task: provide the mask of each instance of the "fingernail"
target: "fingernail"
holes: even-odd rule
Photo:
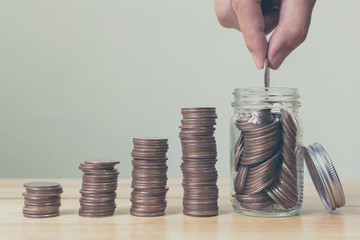
[[[280,51],[280,52],[277,53],[274,57],[269,59],[269,64],[270,68],[274,69],[278,69],[286,57],[286,53],[285,55],[284,53]]]
[[[252,56],[256,66],[258,69],[262,69],[263,68],[263,64],[262,66],[261,63],[257,57],[253,52],[252,55]]]

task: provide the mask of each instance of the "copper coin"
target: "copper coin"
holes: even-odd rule
[[[159,182],[165,181],[165,182],[167,181],[167,177],[166,173],[165,173],[161,175],[160,174],[154,175],[149,175],[145,173],[144,174],[138,173],[134,173],[132,174],[133,180],[140,181],[141,181],[140,184],[143,180],[144,181],[143,183],[148,182],[161,183]]]
[[[26,188],[33,189],[37,189],[50,190],[62,188],[60,187],[62,186],[58,183],[54,182],[27,182],[29,183],[25,183],[24,186]]]
[[[30,212],[24,211],[23,210],[23,215],[24,217],[33,218],[44,218],[55,217],[60,215],[60,212],[58,211],[42,213],[43,214],[34,214]]]
[[[27,198],[38,199],[48,199],[52,197],[56,198],[56,197],[60,195],[60,193],[34,193],[24,192],[22,195]]]
[[[216,108],[214,107],[191,107],[189,108],[181,108],[181,112],[182,114],[187,113],[192,113],[196,112],[194,113],[203,112],[215,112],[216,110]]]
[[[83,182],[82,185],[83,187],[98,188],[116,188],[117,186],[117,182],[105,183],[88,182]]]
[[[85,165],[86,164],[90,166],[114,166],[120,163],[120,161],[85,161]]]
[[[60,202],[60,197],[59,197],[56,199],[39,198],[37,199],[31,198],[24,198],[24,201],[26,201],[26,203],[41,204],[49,204],[57,202]]]
[[[161,216],[165,215],[165,211],[163,212],[159,212],[147,213],[141,212],[131,209],[130,210],[130,214],[134,216],[141,217],[154,217]]]
[[[105,211],[101,212],[103,211],[94,211],[79,209],[78,215],[80,216],[87,217],[103,217],[110,216],[114,215],[114,211],[113,210]]]
[[[84,169],[86,170],[82,170],[85,175],[115,175],[119,174],[118,170],[116,169],[106,170],[108,169]]]
[[[253,209],[257,210],[271,206],[271,205],[275,203],[272,201],[267,201],[269,202],[253,203],[241,203],[241,206],[248,209]]]
[[[105,166],[107,165],[103,166],[99,165],[89,164],[80,163],[79,169],[82,170],[99,170],[97,169],[102,170],[113,170],[114,168],[114,166]]]
[[[99,193],[103,194],[108,193],[112,194],[115,193],[116,189],[114,188],[88,188],[82,187],[81,190],[89,193],[90,192],[95,193]]]
[[[154,145],[169,146],[167,145],[168,139],[158,139],[152,138],[154,139],[137,138],[133,138],[133,141],[134,145]]]
[[[249,195],[243,194],[237,194],[233,196],[240,202],[249,203],[258,203],[267,202],[271,200],[271,199],[267,193],[263,191],[256,194]]]
[[[136,151],[150,153],[156,152],[166,154],[166,153],[168,149],[168,145],[158,145],[154,146],[150,145],[134,145],[133,150]]]
[[[141,185],[156,185],[162,187],[163,187],[167,184],[167,180],[155,180],[149,179],[143,180],[135,178],[133,178],[132,183],[132,185],[136,186]]]
[[[95,203],[91,202],[81,201],[80,204],[82,209],[87,208],[91,208],[95,209],[100,208],[98,209],[103,208],[116,208],[116,206],[115,201],[109,202],[101,202]]]
[[[261,127],[254,130],[248,131],[245,132],[245,135],[249,137],[252,136],[256,137],[257,136],[265,135],[271,133],[275,131],[279,131],[280,129],[281,124],[279,120],[275,118],[272,123],[269,124]]]
[[[240,166],[237,174],[234,181],[234,186],[235,192],[240,193],[244,190],[246,178],[247,177],[248,167],[246,166]]]
[[[59,211],[60,206],[38,206],[28,205],[26,203],[23,209],[25,211],[29,213],[32,212],[30,213],[37,212],[48,212]]]
[[[218,214],[218,209],[206,211],[187,210],[184,209],[183,212],[184,215],[195,217],[208,217],[217,216]]]
[[[46,202],[40,201],[41,202],[34,201],[30,201],[25,199],[24,202],[25,205],[34,206],[59,206],[59,207],[61,206],[61,202],[60,200],[56,201],[50,201]]]
[[[181,144],[193,144],[208,145],[206,144],[212,145],[216,145],[216,141],[214,137],[212,136],[204,138],[203,137],[191,138],[181,138]]]

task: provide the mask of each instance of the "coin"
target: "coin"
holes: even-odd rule
[[[33,218],[44,218],[55,217],[60,215],[60,212],[59,211],[47,212],[39,214],[34,214],[30,212],[27,211],[23,211],[23,215],[24,217]]]
[[[272,200],[266,192],[263,191],[258,193],[249,195],[243,194],[237,194],[233,196],[240,202],[245,203],[258,203],[267,202]]]
[[[97,167],[111,166],[113,167],[121,162],[117,161],[85,161],[84,165],[85,164],[86,164],[90,166]]]
[[[256,210],[264,208],[271,206],[274,202],[272,201],[267,201],[269,202],[255,203],[241,203],[241,206],[248,209],[254,209]]]
[[[239,137],[235,145],[234,150],[234,165],[235,171],[238,171],[239,169],[240,163],[240,159],[244,150],[244,137],[242,132],[241,132]]]
[[[247,179],[248,167],[246,166],[240,166],[235,179],[234,182],[234,188],[236,193],[242,193],[244,189],[245,185],[246,177]]]
[[[114,168],[114,166],[102,165],[88,164],[80,163],[79,169],[82,170],[95,170],[99,169],[106,170],[113,170]]]
[[[188,216],[197,217],[208,217],[217,216],[218,214],[218,208],[210,209],[200,209],[196,210],[190,209],[186,209],[186,207],[184,207],[183,214]]]
[[[282,146],[281,152],[282,150],[282,158],[283,162],[286,167],[290,172],[296,182],[297,177],[296,158],[295,147],[296,149],[296,138],[297,128],[295,122],[292,117],[290,113],[285,109],[283,108],[284,109],[280,109],[281,117],[282,129],[282,137],[283,141]]]
[[[130,214],[134,216],[141,217],[154,217],[161,216],[165,215],[165,211],[148,212],[144,212],[131,208],[130,210]]]
[[[61,204],[61,202],[59,199],[59,201],[43,202],[39,201],[41,202],[28,201],[24,201],[24,205],[33,206],[59,206],[60,208]]]
[[[107,210],[103,211],[99,210],[85,210],[80,208],[78,212],[79,217],[80,216],[87,217],[103,217],[110,216],[114,215],[114,210]]]
[[[27,182],[29,183],[25,183],[24,186],[25,188],[29,188],[44,189],[57,189],[61,188],[61,185],[59,183],[53,182]]]
[[[270,85],[270,71],[268,58],[266,56],[264,64],[264,84],[265,88],[268,88]]]
[[[25,203],[23,210],[27,212],[38,212],[36,213],[50,212],[59,211],[59,209],[60,205],[45,205],[47,206],[39,205],[30,205]]]

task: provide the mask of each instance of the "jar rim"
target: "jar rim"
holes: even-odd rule
[[[289,91],[293,93],[294,94],[298,94],[299,91],[298,88],[282,87],[245,87],[243,88],[235,88],[233,94],[240,93],[247,91],[278,91]]]
[[[274,103],[279,103],[283,107],[300,107],[301,103],[297,100],[300,98],[299,92],[297,88],[277,87],[248,87],[246,88],[235,88],[233,93],[234,97],[234,100],[231,105],[235,108],[257,109],[266,108],[276,108],[277,104]]]

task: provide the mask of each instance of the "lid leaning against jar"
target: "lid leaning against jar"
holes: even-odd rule
[[[331,213],[337,208],[339,208],[345,205],[345,197],[341,183],[333,164],[329,156],[321,144],[315,143],[305,148],[304,149],[304,156],[307,167],[314,184],[321,199],[327,210]]]

